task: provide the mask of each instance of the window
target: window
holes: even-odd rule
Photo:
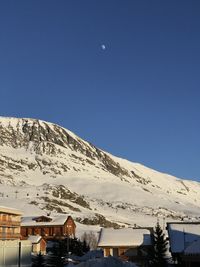
[[[110,248],[105,248],[104,251],[104,256],[107,256],[105,257],[110,256]]]

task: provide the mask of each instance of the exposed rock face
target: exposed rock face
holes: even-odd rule
[[[87,224],[98,224],[102,226],[119,227],[119,225],[140,225],[147,220],[161,215],[170,219],[180,219],[199,216],[200,194],[200,183],[181,180],[175,177],[157,172],[139,164],[120,159],[105,152],[80,138],[68,130],[54,124],[34,119],[28,119],[6,118],[0,117],[0,205],[11,199],[14,206],[16,195],[20,203],[36,207],[40,210],[65,213],[70,212],[79,222]]]
[[[0,121],[0,145],[5,145],[14,148],[23,148],[35,153],[35,162],[27,163],[26,160],[18,162],[16,161],[6,164],[6,168],[11,168],[23,171],[23,165],[27,164],[29,169],[34,169],[38,168],[42,169],[45,167],[45,172],[51,171],[54,174],[60,174],[69,170],[69,168],[66,164],[62,163],[61,166],[52,167],[52,163],[38,157],[36,156],[43,155],[56,156],[58,157],[65,153],[65,149],[69,150],[72,152],[78,152],[85,157],[78,157],[72,153],[71,157],[75,158],[84,165],[87,164],[96,166],[96,160],[101,163],[100,167],[106,171],[118,176],[134,176],[129,173],[104,152],[92,145],[82,140],[70,132],[59,126],[54,124],[47,123],[43,121],[32,119],[17,119],[3,118],[3,122]]]

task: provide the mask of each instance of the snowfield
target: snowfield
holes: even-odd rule
[[[99,231],[100,226],[108,227],[155,226],[158,217],[163,225],[166,221],[183,220],[199,220],[200,192],[200,183],[177,178],[167,174],[161,173],[139,164],[112,155],[83,140],[70,131],[54,124],[38,120],[0,117],[0,205],[16,208],[22,210],[25,216],[38,215],[50,213],[54,215],[58,213],[70,214],[76,220],[80,234],[84,231],[90,229]]]

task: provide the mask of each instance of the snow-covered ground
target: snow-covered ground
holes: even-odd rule
[[[5,118],[0,117],[0,205],[12,207],[23,210],[25,216],[45,214],[51,212],[52,216],[58,212],[72,215],[77,221],[77,230],[81,233],[89,229],[99,231],[99,225],[105,225],[110,226],[113,222],[123,226],[155,226],[158,216],[162,225],[167,221],[178,220],[199,219],[200,191],[200,184],[193,181],[183,180],[148,168],[140,164],[116,157],[95,147],[77,136],[68,130],[56,125],[42,121],[27,119]]]
[[[119,259],[112,257],[106,257],[108,258],[93,259],[80,263],[76,265],[72,264],[74,263],[70,263],[66,266],[70,267],[74,266],[81,267],[114,267],[137,267],[134,263],[128,262],[124,262]]]

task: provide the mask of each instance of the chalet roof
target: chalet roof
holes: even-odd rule
[[[13,215],[21,215],[24,214],[20,211],[16,209],[8,207],[2,206],[0,206],[0,213],[5,213]]]
[[[36,244],[40,242],[42,238],[40,235],[30,235],[27,240],[31,241],[32,244]]]
[[[52,221],[43,221],[37,222],[36,220],[41,217],[46,217],[46,216],[36,216],[22,217],[21,224],[21,226],[50,226],[59,225],[63,225],[70,216],[68,215],[59,215],[57,216],[48,216],[51,220]]]
[[[125,247],[132,247],[144,245],[151,245],[152,243],[150,230],[146,229],[122,228],[124,229],[108,229],[102,228],[100,234],[99,238],[98,247],[120,247],[118,246]]]
[[[174,222],[176,223],[167,223],[167,227],[169,236],[169,240],[172,254],[173,253],[180,253],[184,251],[188,247],[195,241],[200,240],[200,222],[192,222],[188,223],[182,222],[184,223],[177,222],[179,223]]]

